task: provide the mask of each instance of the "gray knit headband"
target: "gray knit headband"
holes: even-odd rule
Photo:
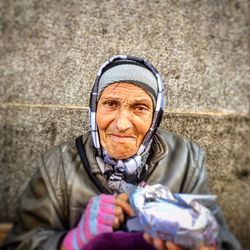
[[[150,70],[142,65],[135,64],[135,63],[131,61],[128,61],[123,64],[118,64],[111,67],[104,72],[101,76],[99,82],[98,90],[98,94],[99,96],[102,91],[102,90],[111,84],[121,82],[131,83],[137,85],[142,88],[147,92],[148,92],[153,99],[154,103],[156,103],[158,86],[157,85],[157,80],[156,78]]]

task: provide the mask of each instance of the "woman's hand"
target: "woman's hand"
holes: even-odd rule
[[[62,245],[60,249],[70,250],[77,249],[81,249],[88,241],[92,239],[97,235],[104,233],[108,233],[113,231],[113,229],[118,229],[123,222],[126,214],[132,216],[134,213],[131,207],[128,202],[128,197],[125,193],[115,196],[102,194],[98,196],[92,197],[89,201],[85,210],[77,226],[68,232],[63,240]]]
[[[123,193],[116,196],[115,197],[115,218],[113,224],[113,229],[118,229],[122,223],[123,223],[125,218],[125,214],[130,215],[128,216],[133,216],[134,214],[134,212],[132,208],[128,202],[129,197],[128,196],[126,193]]]
[[[87,242],[92,239],[97,235],[103,233],[108,233],[113,231],[113,227],[116,216],[115,213],[116,206],[115,201],[115,197],[112,195],[108,195],[102,194],[97,196],[92,197],[88,202],[87,206],[77,226],[69,231],[64,238],[62,244],[63,249],[67,250],[82,249]]]
[[[144,233],[143,237],[147,242],[148,243],[152,245],[158,250],[183,250],[183,248],[173,243],[168,241],[164,241],[159,238],[155,238],[151,237],[148,233]]]
[[[152,245],[158,250],[183,250],[183,248],[182,247],[175,244],[169,241],[164,241],[159,238],[155,238],[151,237],[148,233],[144,233],[143,237],[148,243]],[[197,249],[199,250],[216,250],[216,248],[212,246],[202,246]]]

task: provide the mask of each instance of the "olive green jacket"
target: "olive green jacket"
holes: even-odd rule
[[[84,168],[77,149],[75,140],[71,140],[56,147],[45,153],[38,161],[38,168],[22,195],[17,210],[16,217],[13,228],[6,240],[3,249],[14,250],[56,250],[65,233],[70,229],[75,226],[80,217],[83,212],[90,197],[101,193]],[[198,194],[208,194],[207,179],[207,173],[205,168],[203,151],[197,146],[190,141],[180,136],[159,129],[154,138],[148,160],[149,167],[149,171],[142,179],[150,185],[159,183],[168,186],[174,193],[178,192]],[[220,225],[219,242],[219,249],[241,249],[237,241],[229,231],[225,223],[219,206],[213,202],[205,204],[213,213]],[[91,172],[107,192],[109,192],[106,181],[103,177],[96,161],[95,152],[89,132],[82,137],[83,146],[89,163],[91,167]]]

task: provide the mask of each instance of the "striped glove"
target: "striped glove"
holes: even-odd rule
[[[102,194],[103,195],[96,196],[91,198],[88,203],[85,212],[79,222],[76,228],[69,231],[66,235],[63,241],[63,246],[65,250],[81,250],[86,243],[97,235],[103,233],[108,233],[113,231],[112,227],[115,217],[115,201],[114,196]]]

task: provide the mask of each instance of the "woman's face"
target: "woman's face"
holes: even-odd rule
[[[141,88],[133,84],[121,82],[123,83],[114,83],[105,88],[101,94],[98,104],[96,119],[102,147],[107,151],[110,156],[116,159],[123,159],[128,158],[136,154],[143,139],[150,127],[153,115],[153,103],[151,97]]]

